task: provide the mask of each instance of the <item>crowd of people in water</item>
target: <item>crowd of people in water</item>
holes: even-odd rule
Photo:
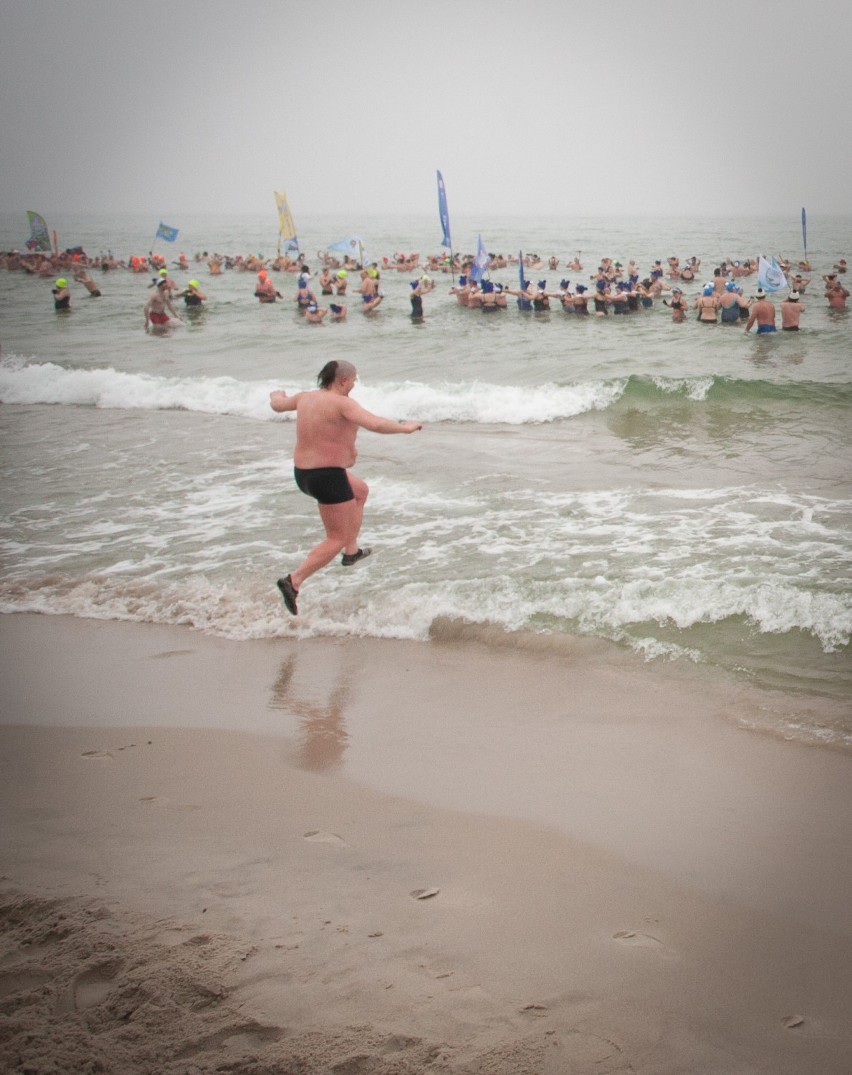
[[[490,314],[509,308],[511,297],[519,311],[541,314],[556,309],[575,317],[641,314],[659,302],[670,310],[672,322],[686,322],[691,309],[701,324],[743,325],[747,333],[755,325],[759,334],[776,331],[775,293],[757,287],[753,295],[745,295],[744,281],[758,273],[759,258],[724,259],[703,282],[699,257],[658,259],[646,270],[636,262],[602,258],[591,273],[583,264],[580,252],[562,264],[555,255],[544,259],[535,253],[524,256],[489,255],[485,266],[472,255],[435,254],[421,260],[419,253],[398,253],[367,265],[326,251],[316,253],[321,267],[314,275],[305,256],[293,251],[273,258],[198,252],[191,259],[183,252],[172,263],[175,270],[217,276],[225,272],[243,272],[254,276],[253,298],[262,305],[290,299],[307,324],[347,320],[346,296],[351,294],[363,314],[373,314],[383,302],[382,274],[403,273],[413,277],[408,282],[409,315],[415,322],[424,320],[423,296],[437,289],[436,278],[451,276],[450,294],[458,306]],[[151,277],[143,310],[146,331],[162,332],[181,320],[174,303],[182,301],[185,312],[202,308],[209,298],[196,277],[181,286],[173,279],[165,255],[152,253],[117,260],[111,252],[91,258],[79,246],[62,252],[0,252],[0,268],[54,280],[52,294],[55,311],[71,310],[70,277],[93,299],[103,295],[91,272],[105,274],[121,270]],[[815,278],[810,262],[772,259],[787,281],[780,304],[781,330],[798,332],[804,307],[802,299]],[[843,257],[819,277],[829,309],[844,310],[850,294],[842,281],[848,265]],[[512,269],[516,280],[513,286],[490,279],[492,271]],[[286,297],[279,288],[286,277],[271,274],[291,274],[296,290]],[[559,281],[549,286],[544,272],[558,273]]]

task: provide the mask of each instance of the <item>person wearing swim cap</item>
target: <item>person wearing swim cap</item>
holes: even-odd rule
[[[547,280],[539,280],[533,297],[533,308],[535,312],[545,312],[550,310],[549,294],[546,290],[547,286]]]
[[[799,331],[800,323],[800,318],[804,308],[800,301],[800,296],[799,292],[795,290],[791,290],[786,298],[781,302],[780,307],[782,326],[782,331]]]
[[[756,294],[756,300],[753,306],[744,331],[748,334],[753,324],[757,323],[757,334],[776,333],[775,319],[776,313],[774,304],[770,302],[764,290],[760,287]]]
[[[713,283],[708,283],[703,287],[701,295],[697,296],[693,303],[693,307],[698,310],[698,321],[705,324],[717,324],[717,314],[719,307],[719,300],[716,295]]]
[[[413,321],[423,321],[423,303],[419,280],[410,282],[410,293],[411,317]]]
[[[344,321],[347,316],[347,308],[345,304],[331,303],[329,307],[330,313],[329,320],[337,322]]]
[[[736,285],[734,281],[728,281],[725,285],[724,291],[719,297],[720,322],[723,324],[735,324],[739,322],[739,309],[738,296],[736,290]]]
[[[319,306],[315,300],[306,307],[304,314],[305,323],[316,324],[321,324],[323,320],[328,313],[328,308]]]
[[[257,282],[254,294],[260,304],[265,304],[274,303],[277,298],[284,298],[276,288],[265,269],[261,269],[257,274]]]
[[[672,321],[678,323],[682,323],[686,321],[687,315],[687,308],[686,303],[683,298],[682,292],[680,287],[673,287],[671,302],[664,298],[661,302],[672,309]]]
[[[341,296],[346,294],[348,283],[348,273],[346,269],[339,269],[334,280],[336,295]]]
[[[168,270],[164,267],[158,271],[158,276],[149,287],[154,288],[158,287],[161,283],[165,284],[169,297],[177,293],[179,289],[178,285],[168,274]]]
[[[362,295],[362,301],[366,304],[378,295],[379,290],[377,270],[370,268],[362,268],[360,275],[360,282],[359,289]]]
[[[54,300],[54,309],[57,311],[70,311],[70,292],[68,288],[68,282],[66,278],[57,278],[52,292]]]
[[[186,306],[190,308],[195,308],[200,307],[207,298],[206,294],[200,289],[200,285],[198,280],[193,279],[189,281],[184,291],[180,293],[179,297],[182,297]]]

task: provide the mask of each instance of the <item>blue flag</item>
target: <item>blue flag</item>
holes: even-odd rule
[[[758,286],[767,292],[775,292],[787,286],[787,279],[774,257],[769,261],[760,255],[758,265]]]
[[[179,231],[177,228],[169,227],[161,222],[156,233],[156,238],[160,238],[168,242],[174,242],[177,238]]]
[[[439,214],[443,232],[442,246],[451,249],[452,245],[450,233],[450,226],[445,188],[443,179],[440,171],[438,169],[437,173]]]
[[[487,252],[480,235],[478,241],[478,246],[477,253],[472,266],[469,272],[469,279],[476,282],[481,281],[490,264],[490,258]]]
[[[526,291],[526,283],[524,275],[523,252],[519,251],[518,263],[519,265],[519,291]],[[517,302],[519,310],[527,311],[532,309],[532,305],[529,299],[518,297]]]

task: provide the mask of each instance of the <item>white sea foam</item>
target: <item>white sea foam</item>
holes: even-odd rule
[[[170,378],[141,373],[129,373],[111,369],[70,369],[54,363],[25,363],[17,359],[0,362],[0,401],[9,404],[56,404],[132,410],[183,410],[208,414],[231,415],[260,420],[279,420],[269,408],[269,392],[280,385],[269,382],[244,382],[231,377]],[[551,384],[523,387],[475,382],[446,382],[434,385],[412,382],[357,388],[355,395],[361,404],[377,413],[404,415],[421,421],[518,425],[549,422],[569,418],[593,409],[605,409],[621,396],[627,383],[623,379],[610,382],[596,381],[565,386]],[[300,385],[283,386],[291,393],[303,389]]]

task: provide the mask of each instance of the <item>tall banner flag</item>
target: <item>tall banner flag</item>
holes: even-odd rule
[[[787,281],[783,272],[776,262],[774,257],[769,261],[760,255],[758,265],[758,286],[767,292],[775,292],[787,286]]]
[[[519,269],[519,290],[523,293],[526,289],[526,282],[524,274],[523,252],[519,251],[518,261]],[[533,308],[530,300],[519,296],[517,299],[518,310],[527,311]]]
[[[155,238],[160,238],[168,242],[173,242],[176,240],[179,233],[179,229],[167,226],[161,222],[158,227]]]
[[[285,241],[285,250],[298,250],[299,248],[294,221],[287,202],[286,194],[274,192],[279,219],[279,238]],[[279,253],[281,248],[279,242]]]
[[[476,282],[481,281],[490,264],[490,258],[479,234],[477,253],[469,274],[469,279]]]
[[[807,228],[806,211],[804,206],[801,211],[802,233],[803,238],[804,258],[807,262]]]
[[[26,245],[29,250],[36,251],[51,251],[51,242],[48,227],[43,217],[38,213],[31,211],[27,211],[27,215],[30,229],[30,238],[26,241]]]
[[[450,227],[445,186],[441,172],[438,169],[437,174],[438,193],[439,213],[443,234],[441,245],[452,250],[452,245],[450,231]]]

